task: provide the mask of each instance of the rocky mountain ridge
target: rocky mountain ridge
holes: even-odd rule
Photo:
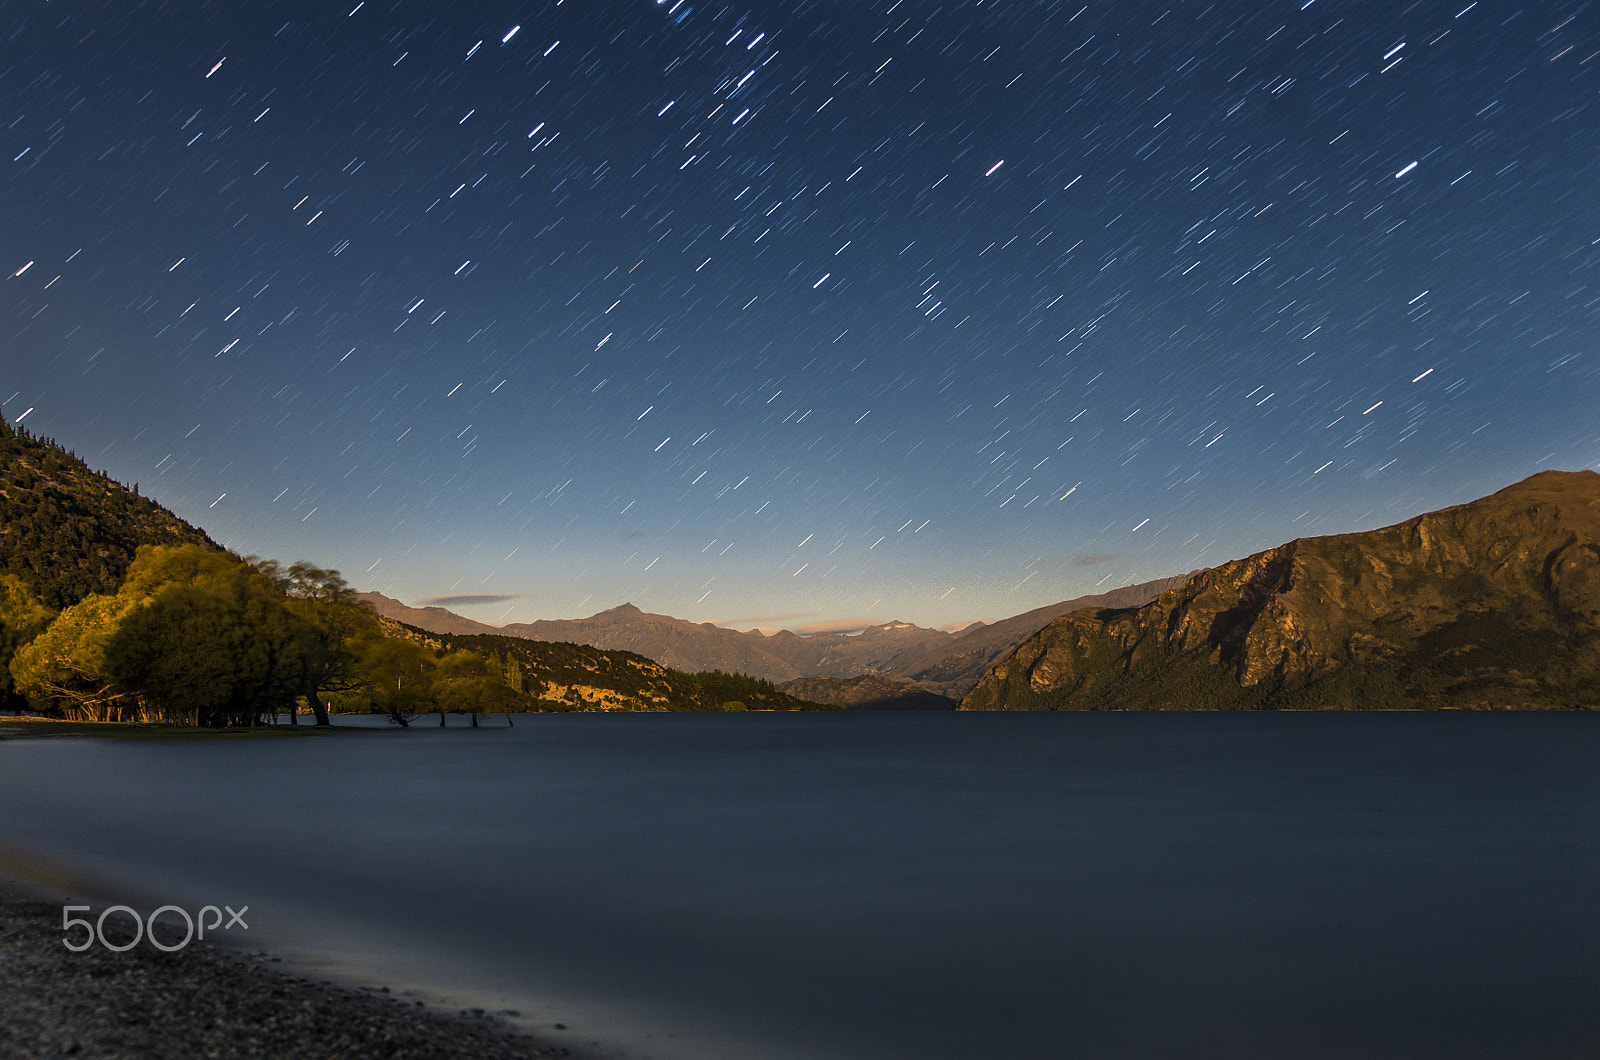
[[[1201,572],[1142,607],[1077,611],[1056,619],[996,664],[962,701],[962,709],[1589,708],[1600,706],[1600,473],[1545,471],[1477,501],[1426,514],[1374,531],[1301,539]]]

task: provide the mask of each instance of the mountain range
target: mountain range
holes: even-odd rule
[[[1379,530],[1297,540],[1199,573],[1140,608],[1079,610],[1056,619],[997,663],[962,701],[967,710],[1378,708],[1600,708],[1600,473],[1545,471],[1477,501],[1431,512]]]
[[[582,619],[550,620],[494,626],[470,620],[440,607],[413,608],[374,591],[360,594],[380,615],[435,633],[511,636],[540,641],[567,642],[636,653],[678,670],[740,673],[773,681],[790,694],[820,702],[901,708],[899,697],[911,694],[941,697],[949,708],[970,690],[990,665],[1059,615],[1086,608],[1126,607],[1141,604],[1184,582],[1181,575],[1054,604],[989,624],[975,623],[953,633],[897,621],[871,626],[852,634],[742,631],[650,613],[626,603]],[[860,682],[847,688],[829,686],[825,680],[845,681],[869,675],[880,680],[868,686],[882,695],[863,698]],[[923,697],[920,702],[932,707],[937,701]]]
[[[379,614],[441,636],[494,638],[497,655],[522,658],[529,672],[570,663],[589,674],[557,705],[572,709],[626,671],[630,696],[650,660],[690,674],[682,699],[715,707],[749,698],[794,709],[784,697],[856,709],[962,709],[1600,708],[1600,474],[1547,470],[1486,497],[1368,532],[1299,539],[1217,567],[1064,602],[953,633],[893,621],[852,634],[739,631],[644,612],[627,603],[587,618],[489,626],[435,607],[415,609],[377,593],[362,594]],[[91,592],[113,592],[139,544],[191,542],[217,548],[203,531],[87,466],[68,449],[0,422],[0,581],[59,610]],[[636,653],[610,660],[531,647],[541,642]],[[732,674],[783,684],[755,689]],[[673,697],[663,684],[638,703]],[[0,644],[10,643],[6,615],[0,607]]]

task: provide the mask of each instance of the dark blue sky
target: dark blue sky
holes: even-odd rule
[[[1484,494],[1544,467],[1592,467],[1600,457],[1594,336],[1600,300],[1600,13],[1586,3],[813,2],[737,4],[640,0],[462,4],[351,3],[5,3],[0,57],[0,398],[5,414],[141,488],[237,550],[338,566],[353,583],[414,601],[440,595],[508,597],[462,609],[487,621],[577,616],[625,601],[697,620],[806,624],[894,617],[929,625],[1003,616],[1063,598],[1233,558],[1302,535],[1369,528]]]

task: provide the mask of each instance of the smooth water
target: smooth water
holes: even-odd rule
[[[1600,717],[1570,714],[627,715],[520,715],[515,728],[378,730],[319,739],[214,741],[22,740],[0,743],[0,843],[58,855],[118,880],[149,902],[246,904],[255,947],[323,956],[368,982],[448,990],[547,1026],[562,1021],[576,1049],[597,1041],[626,1057],[803,1060],[1005,1057],[1477,1057],[1600,1056]]]

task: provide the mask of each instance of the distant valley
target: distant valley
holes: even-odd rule
[[[376,592],[359,594],[382,616],[434,633],[508,636],[629,651],[683,672],[721,670],[770,680],[790,695],[825,703],[844,703],[856,709],[903,709],[906,702],[921,702],[924,709],[953,708],[992,664],[1058,616],[1086,608],[1121,608],[1141,605],[1186,582],[1187,576],[1176,576],[1057,603],[992,623],[976,623],[954,633],[892,621],[851,634],[741,631],[646,612],[626,603],[583,619],[538,621],[497,626],[477,622],[439,607],[414,608]],[[879,679],[867,687],[877,694],[863,694],[861,683],[845,683],[869,675]]]

